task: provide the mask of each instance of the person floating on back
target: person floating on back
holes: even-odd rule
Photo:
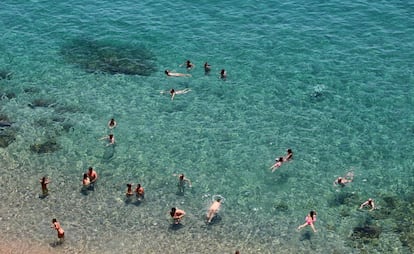
[[[162,94],[169,93],[171,97],[171,100],[174,100],[175,95],[181,94],[185,94],[191,91],[191,89],[190,88],[186,88],[182,90],[176,90],[172,88],[173,89],[171,89],[167,91],[161,91],[160,93]]]
[[[191,77],[191,74],[186,74],[182,73],[172,72],[169,70],[165,70],[164,72],[167,76],[174,77]]]

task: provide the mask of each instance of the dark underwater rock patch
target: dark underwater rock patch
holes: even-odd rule
[[[16,137],[16,132],[14,129],[8,128],[6,129],[4,129],[0,130],[0,146],[1,148],[5,148],[9,146],[9,145],[15,141]]]
[[[365,225],[367,226],[362,226],[354,227],[353,232],[351,236],[352,239],[355,240],[366,238],[371,239],[379,238],[380,235],[382,231],[380,227],[375,226],[371,225]]]
[[[134,75],[149,76],[157,70],[155,62],[155,57],[152,52],[141,46],[121,43],[106,42],[86,39],[75,39],[62,46],[60,51],[65,60],[70,63],[76,65],[90,73],[100,73],[117,74]]]
[[[2,69],[1,71],[0,69],[0,80],[10,80],[12,77],[12,72],[11,72],[7,70]]]
[[[55,140],[49,140],[43,143],[37,143],[30,146],[30,150],[33,152],[41,154],[44,153],[52,153],[57,151],[62,148],[60,146]]]

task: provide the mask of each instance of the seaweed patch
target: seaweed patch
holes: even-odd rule
[[[85,39],[74,39],[61,47],[60,51],[65,60],[69,63],[76,65],[90,73],[107,73],[112,75],[117,74],[149,76],[157,70],[155,63],[156,59],[153,53],[144,47],[131,44],[108,42]]]

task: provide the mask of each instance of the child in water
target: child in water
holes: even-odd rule
[[[316,221],[316,212],[312,210],[306,217],[305,220],[306,222],[298,227],[297,230],[299,231],[303,228],[307,226],[310,226],[315,234],[317,231],[314,226],[314,222]]]

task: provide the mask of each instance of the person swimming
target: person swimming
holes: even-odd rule
[[[186,74],[182,73],[172,72],[169,70],[165,70],[164,72],[167,76],[174,77],[191,77],[191,74]]]
[[[338,177],[333,183],[334,186],[336,186],[338,185],[342,187],[343,187],[347,186],[345,185],[353,181],[354,173],[352,169],[351,171],[347,172],[347,174],[346,175],[342,177]]]
[[[281,167],[284,161],[284,158],[283,157],[279,157],[279,158],[275,160],[275,163],[269,168],[273,171],[270,172],[274,172],[277,168]]]
[[[316,212],[312,210],[306,217],[305,220],[306,222],[298,227],[297,230],[299,231],[303,228],[307,226],[310,226],[315,234],[317,231],[314,226],[314,222],[316,222]]]
[[[110,119],[107,125],[108,125],[108,128],[112,130],[112,129],[116,128],[117,124],[117,123],[114,119],[113,117],[112,119]]]
[[[217,214],[220,208],[222,203],[220,202],[222,201],[221,197],[219,197],[215,199],[208,210],[206,217],[207,221],[207,223],[211,223],[211,222],[213,219]]]
[[[369,199],[360,205],[359,209],[363,209],[364,207],[368,207],[371,209],[368,211],[371,211],[375,209],[375,204],[373,199],[369,198]]]

